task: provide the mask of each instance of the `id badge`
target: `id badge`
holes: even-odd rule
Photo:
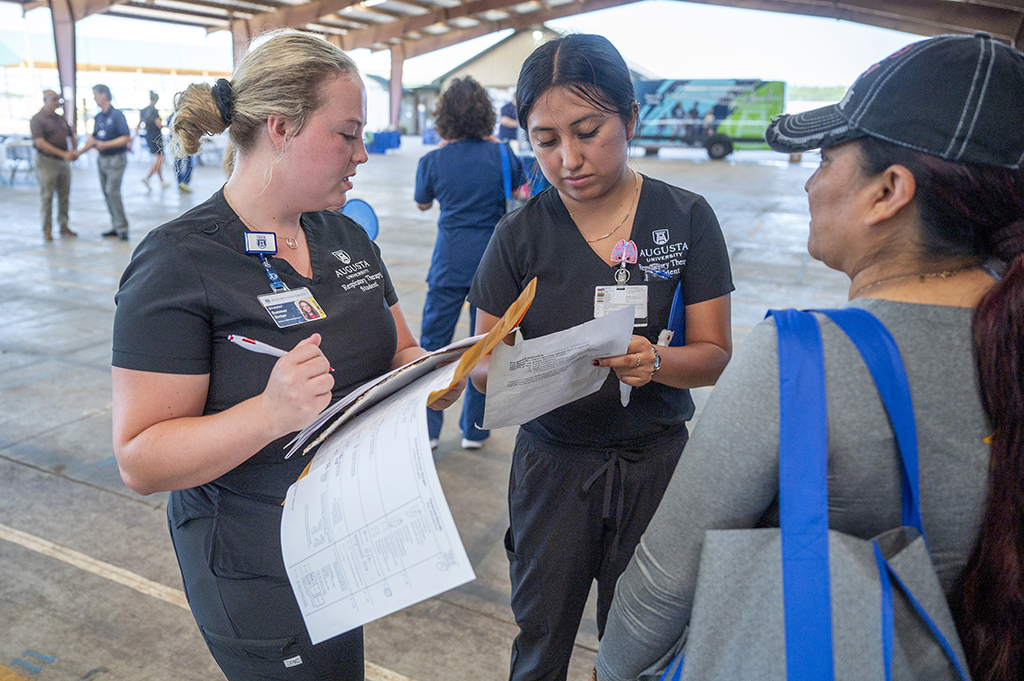
[[[646,327],[648,323],[648,286],[635,285],[633,286],[597,286],[595,290],[594,309],[594,315],[595,319],[629,306],[634,306],[635,312],[634,327]]]
[[[284,328],[326,318],[326,314],[316,301],[307,287],[258,296],[259,302],[263,305],[279,328]]]

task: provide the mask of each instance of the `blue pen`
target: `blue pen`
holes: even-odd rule
[[[647,270],[648,273],[665,279],[672,279],[672,275],[657,269],[651,269]]]

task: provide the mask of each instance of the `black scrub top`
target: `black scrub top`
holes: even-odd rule
[[[500,317],[534,277],[538,278],[536,296],[519,326],[526,340],[565,330],[593,319],[596,286],[614,286],[616,268],[597,255],[578,230],[554,187],[532,198],[526,205],[501,220],[478,268],[468,301],[483,311]],[[680,284],[686,306],[727,295],[734,289],[726,244],[715,214],[704,197],[644,175],[630,237],[638,248],[638,262],[629,266],[629,284],[648,287],[648,325],[633,330],[653,343],[667,326],[675,290]],[[543,443],[600,450],[608,447],[643,448],[682,432],[695,410],[689,391],[653,382],[633,390],[628,407],[621,407],[618,378],[612,370],[599,391],[563,406],[522,425],[522,430]],[[662,276],[650,274],[656,268]]]
[[[326,316],[301,324],[279,329],[257,296],[273,292],[260,258],[246,253],[242,236],[247,229],[228,204],[221,190],[207,201],[148,234],[139,245],[121,279],[113,332],[113,365],[126,369],[177,374],[211,375],[204,415],[221,412],[263,391],[277,357],[251,352],[228,341],[228,334],[245,336],[288,350],[315,332],[322,334],[321,348],[334,370],[334,400],[389,369],[397,347],[397,334],[390,308],[398,299],[377,247],[354,221],[333,211],[302,214],[301,219],[310,252],[312,278],[301,277],[284,259],[268,258],[288,289],[308,288]],[[168,513],[176,526],[198,516],[247,515],[252,523],[249,530],[278,548],[275,564],[280,561],[279,524],[282,500],[309,460],[309,455],[284,460],[284,446],[293,435],[286,435],[211,483],[173,494]]]

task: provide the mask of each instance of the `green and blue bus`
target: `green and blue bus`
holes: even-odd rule
[[[786,83],[778,81],[742,80],[735,79],[703,80],[659,80],[635,82],[636,98],[639,104],[641,125],[636,144],[645,148],[647,155],[654,155],[661,147],[704,147],[711,159],[723,159],[737,149],[768,149],[764,136],[765,129],[774,117],[784,113],[786,98]]]

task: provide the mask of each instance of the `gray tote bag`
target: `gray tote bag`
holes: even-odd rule
[[[904,526],[865,540],[827,528],[827,416],[820,330],[813,314],[794,310],[772,311],[779,331],[780,393],[780,528],[707,531],[702,550],[689,628],[673,648],[639,677],[645,681],[891,681],[968,681],[970,677],[949,608],[932,563],[920,519],[917,472],[917,442],[910,394],[897,346],[884,326],[865,310],[849,309],[822,311],[848,334],[868,365],[890,417],[902,457]]]

